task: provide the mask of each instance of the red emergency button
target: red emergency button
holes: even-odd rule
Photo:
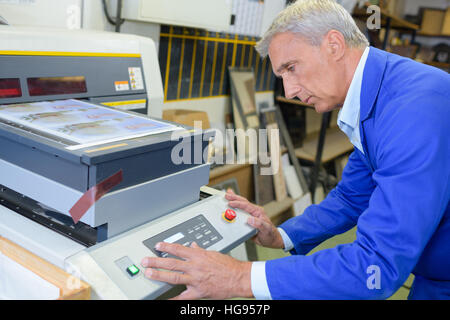
[[[224,212],[223,216],[226,221],[231,222],[236,218],[236,213],[235,211],[231,209],[228,209]]]

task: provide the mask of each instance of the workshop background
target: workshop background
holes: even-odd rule
[[[221,189],[231,188],[251,201],[263,206],[273,221],[278,224],[295,215],[300,215],[308,204],[320,202],[337,183],[353,147],[336,125],[337,112],[319,115],[309,106],[299,101],[284,98],[281,83],[275,78],[268,58],[261,59],[253,47],[276,15],[290,1],[280,0],[165,0],[165,6],[158,5],[159,0],[57,0],[0,0],[0,16],[11,25],[108,31],[134,34],[151,38],[156,44],[164,92],[163,118],[190,125],[198,120],[203,121],[203,129],[215,130],[226,137],[226,129],[249,128],[280,128],[279,156],[284,171],[270,179],[259,174],[261,163],[237,163],[235,144],[212,144],[213,159],[234,159],[228,163],[212,162],[209,186]],[[450,67],[450,0],[380,0],[376,1],[340,1],[351,12],[372,45],[449,71]],[[250,260],[266,260],[288,255],[282,251],[255,247],[247,242],[247,249]],[[366,10],[371,3],[381,7],[381,30],[368,30],[365,24],[369,15]],[[351,241],[355,240],[355,228],[323,243],[312,252]],[[412,282],[412,277],[389,299],[406,299]],[[245,93],[250,95],[253,111],[242,110]],[[242,89],[242,84],[249,81],[253,85]],[[271,151],[279,149],[269,146]]]

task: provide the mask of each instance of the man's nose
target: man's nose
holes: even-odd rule
[[[283,84],[286,98],[290,99],[294,98],[300,94],[301,90],[301,89],[298,85],[294,85],[290,83],[287,81],[283,81]]]

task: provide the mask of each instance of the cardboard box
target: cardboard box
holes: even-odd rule
[[[450,7],[448,8],[447,9],[445,14],[444,21],[442,27],[441,34],[444,35],[450,35]]]
[[[166,120],[189,126],[194,127],[194,122],[198,121],[202,123],[201,124],[202,129],[209,129],[210,127],[209,119],[207,113],[203,111],[188,110],[182,109],[169,109],[163,111],[163,119]]]
[[[446,14],[445,10],[429,8],[424,8],[423,13],[421,27],[420,32],[424,34],[437,35],[441,34],[442,27],[444,20],[445,14]]]

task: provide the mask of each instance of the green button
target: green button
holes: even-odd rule
[[[127,268],[127,272],[132,276],[135,276],[138,272],[139,274],[139,268],[138,268],[134,265],[131,266]]]

